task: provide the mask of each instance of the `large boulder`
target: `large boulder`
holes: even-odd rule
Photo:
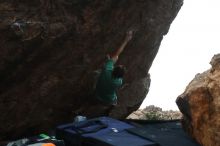
[[[157,53],[163,37],[168,31],[171,23],[174,19],[183,4],[183,0],[12,0],[0,2],[0,67],[0,139],[12,138],[26,134],[41,132],[56,125],[63,122],[72,121],[74,116],[80,114],[92,117],[97,110],[100,114],[108,114],[113,117],[118,118],[124,118],[139,107],[148,92],[150,83],[150,78],[148,72]],[[118,63],[123,64],[127,67],[127,73],[124,80],[125,84],[118,94],[119,98],[118,105],[110,111],[103,110],[98,106],[94,107],[90,104],[90,100],[93,96],[96,70],[100,68],[107,53],[111,52],[121,44],[126,31],[131,29],[135,30],[135,36],[125,49],[123,53],[120,57]]]
[[[210,63],[212,66],[212,68],[204,73],[198,74],[195,77],[189,84],[183,94],[178,97],[176,101],[178,106],[180,110],[183,114],[183,126],[185,130],[203,146],[218,146],[220,143],[220,54],[213,57]]]

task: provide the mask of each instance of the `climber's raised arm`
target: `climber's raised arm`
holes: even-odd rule
[[[115,62],[117,61],[119,56],[122,52],[127,44],[132,38],[133,34],[133,30],[132,32],[131,30],[127,32],[126,35],[126,36],[124,40],[120,46],[120,47],[115,50],[109,57]]]

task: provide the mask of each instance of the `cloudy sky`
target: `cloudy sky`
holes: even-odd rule
[[[211,67],[209,63],[211,59],[214,54],[220,53],[220,9],[220,0],[184,0],[184,4],[178,14],[176,18],[173,22],[168,33],[164,38],[162,42],[158,53],[156,57],[150,70],[151,78],[151,85],[150,90],[145,100],[140,108],[144,108],[148,105],[155,105],[167,110],[171,109],[176,110],[178,109],[175,103],[176,97],[184,92],[185,88],[188,84],[194,77],[197,73],[201,73],[210,68]]]

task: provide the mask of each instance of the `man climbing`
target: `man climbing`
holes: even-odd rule
[[[108,53],[107,58],[107,60],[101,72],[96,85],[96,98],[102,102],[107,104],[110,105],[116,105],[117,103],[117,98],[116,91],[120,86],[121,88],[124,73],[125,71],[125,67],[121,65],[115,66],[114,65],[117,61],[119,56],[122,52],[126,46],[128,42],[132,39],[133,32],[132,31],[128,31],[124,40],[120,47],[116,49],[113,53],[109,55]]]

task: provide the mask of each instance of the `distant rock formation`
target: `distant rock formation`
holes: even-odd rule
[[[174,120],[181,119],[182,117],[182,115],[180,111],[176,111],[170,110],[163,111],[162,108],[154,106],[155,105],[151,105],[149,106],[148,106],[143,109],[139,109],[128,116],[127,119],[131,119],[148,120]]]
[[[172,22],[183,4],[183,0],[9,0],[0,2],[0,100],[0,139],[12,138],[23,135],[41,132],[58,124],[72,121],[75,116],[79,114],[93,117],[95,112],[99,112],[99,115],[106,114],[116,118],[123,118],[128,116],[132,112],[138,109],[148,92],[150,84],[150,77],[148,72],[157,53],[163,36],[167,33]],[[94,82],[95,71],[100,68],[107,53],[111,52],[115,48],[121,43],[125,34],[130,29],[134,29],[136,32],[132,41],[130,42],[121,56],[118,63],[126,65],[127,71],[124,81],[124,86],[119,92],[119,98],[118,105],[108,112],[97,106],[90,105],[90,100],[94,92]]]
[[[220,54],[216,54],[212,59],[210,63],[212,66],[212,68],[204,73],[198,74],[195,77],[189,84],[186,89],[184,93],[178,97],[176,101],[178,106],[180,110],[184,115],[183,120],[183,126],[185,130],[203,146],[220,146]]]

